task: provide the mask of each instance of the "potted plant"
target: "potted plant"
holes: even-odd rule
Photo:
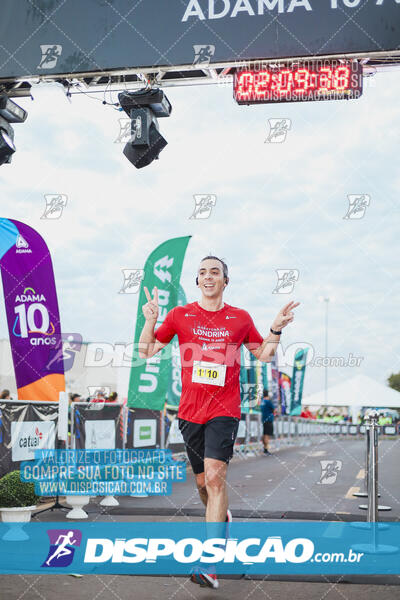
[[[34,483],[21,481],[19,469],[7,474],[0,479],[0,511],[2,522],[26,522],[30,521],[32,511],[36,508],[36,504],[39,499],[35,492],[35,488]]]
[[[0,510],[1,520],[9,525],[9,529],[2,537],[3,540],[12,541],[23,541],[30,538],[23,530],[23,523],[29,522],[31,518],[31,512],[36,508],[36,504],[39,498],[35,493],[34,483],[20,481],[20,470],[16,470],[7,474],[0,479]]]

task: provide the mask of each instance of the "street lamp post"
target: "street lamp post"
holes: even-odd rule
[[[328,379],[328,310],[330,298],[328,297],[324,297],[324,301],[326,305],[325,320],[325,356],[326,360],[325,369],[325,385],[324,394],[325,402],[325,406],[327,406],[327,401]]]

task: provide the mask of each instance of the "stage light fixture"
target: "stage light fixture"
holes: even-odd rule
[[[0,165],[6,163],[10,163],[12,155],[16,150],[14,143],[14,132],[10,123],[21,123],[25,121],[27,117],[27,112],[4,94],[0,94]]]
[[[4,94],[0,95],[0,115],[10,123],[21,123],[25,121],[28,113],[22,108]]]
[[[11,126],[4,118],[0,117],[0,165],[6,163],[10,163],[12,154],[14,153],[16,149],[14,143],[14,134],[13,130]]]
[[[131,138],[125,147],[123,153],[136,168],[143,168],[159,157],[159,154],[167,144],[167,142],[160,133],[157,117],[167,117],[171,114],[172,106],[162,90],[158,88],[153,89],[144,89],[132,92],[121,92],[118,97],[121,106],[131,119]]]

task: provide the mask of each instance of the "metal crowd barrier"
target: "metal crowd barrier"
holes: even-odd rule
[[[58,402],[27,401],[0,399],[0,477],[11,471],[19,469],[22,461],[33,459],[35,447],[43,447],[55,447],[58,432]]]
[[[309,445],[313,443],[319,443],[321,439],[331,435],[338,436],[343,439],[353,439],[357,436],[366,436],[368,443],[369,421],[364,424],[338,423],[329,423],[322,421],[286,415],[274,418],[274,434],[273,445],[274,449],[294,445]],[[252,413],[244,416],[241,421],[237,440],[234,447],[235,455],[246,457],[262,452],[262,422],[260,413]],[[121,405],[117,403],[100,405],[96,403],[91,404],[83,403],[73,403],[71,407],[71,431],[69,448],[76,447],[76,436],[75,409],[82,407],[85,414],[88,409],[95,412],[98,419],[105,418],[109,406]],[[141,410],[139,419],[157,419],[157,440],[153,442],[152,447],[165,448],[167,442],[165,432],[165,422],[163,412]],[[121,448],[135,448],[137,443],[132,439],[132,431],[128,441],[127,437],[127,428],[129,408],[122,405],[122,417],[118,430],[119,441],[116,445]],[[373,421],[374,433],[377,437],[388,436],[398,436],[400,432],[400,424],[378,426],[376,416]],[[184,448],[183,444],[175,444],[175,450],[182,456]],[[365,489],[364,496],[367,495],[369,471],[366,467]],[[43,408],[45,403],[25,402],[25,406],[37,404]],[[5,442],[4,436],[0,443],[0,454]],[[369,465],[369,451],[367,446],[366,461]],[[142,439],[139,448],[147,447]],[[10,448],[3,447],[4,452],[10,453]],[[3,406],[7,406],[7,401],[3,401]],[[84,446],[87,444],[82,440]],[[14,401],[14,405],[19,403]],[[362,496],[363,492],[358,495]]]
[[[343,439],[353,439],[356,437],[364,437],[368,432],[368,421],[363,424],[341,423],[331,423],[323,421],[287,415],[284,415],[274,418],[274,432],[273,445],[275,449],[288,446],[297,445],[309,445],[314,442],[318,442],[330,435],[339,436]],[[236,443],[234,451],[236,455],[248,457],[250,453],[254,452],[258,453],[262,451],[262,428],[261,415],[258,413],[257,417],[259,421],[259,436],[258,440],[251,437],[248,424],[250,415],[246,415],[246,432],[244,442]],[[377,416],[375,426],[377,436],[385,436],[390,437],[400,435],[400,423],[389,425],[377,426]]]

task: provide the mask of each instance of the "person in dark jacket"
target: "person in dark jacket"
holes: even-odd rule
[[[274,406],[272,402],[269,398],[268,390],[264,389],[262,402],[261,405],[261,410],[263,425],[263,434],[262,439],[264,447],[264,455],[271,455],[271,452],[269,450],[269,442],[270,438],[274,435],[273,425],[274,419]]]

